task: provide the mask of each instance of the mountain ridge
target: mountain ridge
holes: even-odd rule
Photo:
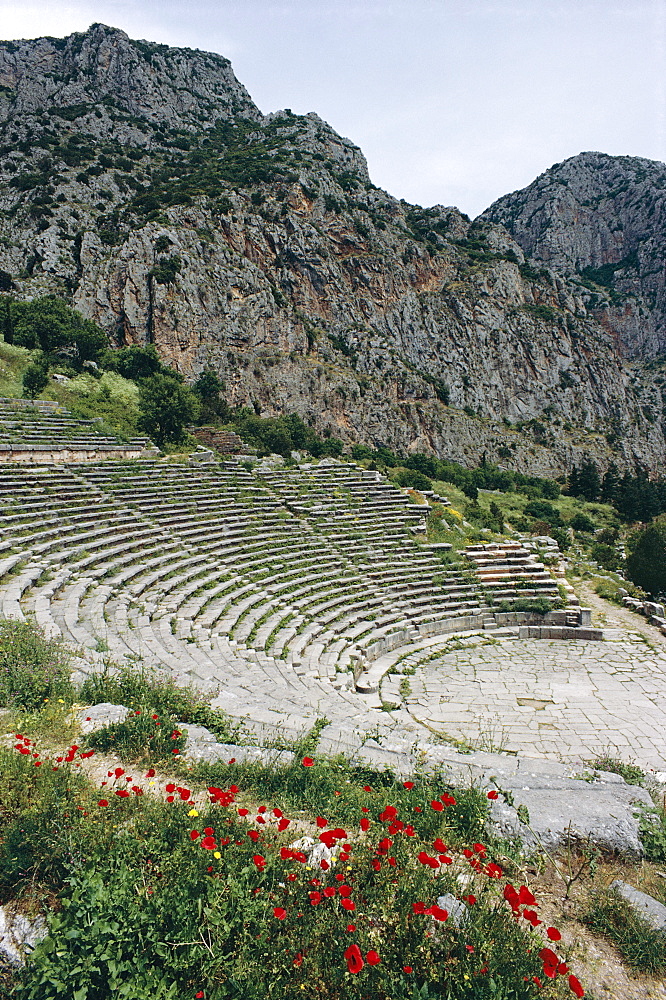
[[[363,153],[316,116],[282,111],[263,117],[223,57],[134,41],[118,30],[97,25],[69,39],[0,43],[0,274],[0,287],[19,298],[52,292],[66,296],[86,317],[100,323],[115,344],[154,342],[164,360],[192,379],[210,365],[225,380],[229,402],[255,405],[266,414],[295,410],[321,433],[402,451],[428,451],[472,465],[486,457],[537,474],[561,475],[588,453],[601,464],[657,469],[666,457],[660,372],[626,360],[616,333],[597,320],[586,304],[589,288],[529,259],[504,226],[485,218],[472,222],[454,207],[421,208],[396,199],[371,183]]]

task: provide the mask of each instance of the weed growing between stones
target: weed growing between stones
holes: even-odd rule
[[[616,945],[630,966],[642,972],[666,973],[666,934],[650,926],[627,901],[618,896],[614,891],[608,889],[593,898],[590,906],[582,921],[593,930],[606,936]]]
[[[275,795],[263,794],[264,805],[241,806],[239,784],[208,785],[206,795],[172,781],[150,795],[121,766],[109,772],[101,792],[75,773],[81,751],[73,746],[62,760],[43,759],[32,743],[19,734],[13,751],[0,751],[19,799],[10,802],[8,786],[1,793],[14,812],[11,847],[0,846],[4,885],[29,871],[46,874],[59,894],[58,908],[49,915],[49,935],[36,947],[15,987],[16,1000],[51,1000],[64,994],[83,1000],[193,998],[209,999],[319,996],[334,1000],[418,998],[530,1000],[535,997],[584,996],[582,987],[558,951],[559,931],[540,922],[537,900],[527,886],[508,882],[489,845],[460,836],[462,814],[480,812],[484,797],[477,789],[466,805],[431,778],[400,782],[367,768],[374,784],[325,760],[306,756],[273,777]],[[299,818],[288,816],[281,802],[301,788],[301,806],[317,798],[319,787],[332,787],[330,812],[301,809]],[[46,806],[62,794],[57,823],[50,825],[48,837],[35,835]],[[28,854],[9,872],[18,844]]]
[[[178,686],[173,679],[143,668],[134,667],[108,668],[97,674],[92,674],[84,681],[78,694],[79,700],[88,704],[107,702],[126,705],[134,711],[161,717],[164,726],[175,725],[176,721],[204,726],[216,734],[219,740],[238,744],[240,727],[230,721],[228,717],[210,707],[205,700],[192,689]],[[144,722],[130,723],[116,735],[129,734],[132,728],[140,730]],[[121,754],[122,742],[117,742],[113,748]]]

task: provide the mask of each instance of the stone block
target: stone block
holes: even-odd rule
[[[637,914],[645,920],[653,929],[666,932],[666,907],[649,895],[620,880],[614,880],[611,884],[610,888],[630,904]]]

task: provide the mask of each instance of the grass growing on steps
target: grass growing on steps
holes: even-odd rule
[[[627,901],[618,896],[613,890],[608,889],[594,898],[583,921],[587,926],[610,939],[618,948],[629,965],[640,972],[666,973],[666,934],[653,928],[643,919],[636,912]]]

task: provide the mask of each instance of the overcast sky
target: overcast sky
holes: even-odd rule
[[[585,149],[666,160],[666,0],[318,0],[20,0],[0,0],[0,37],[8,39],[69,34],[99,21],[125,30],[131,37],[214,51],[226,56],[262,112],[288,107],[298,114],[314,111],[364,150],[373,181],[394,195],[422,205],[455,205],[473,217],[501,195],[525,186],[547,167]]]

